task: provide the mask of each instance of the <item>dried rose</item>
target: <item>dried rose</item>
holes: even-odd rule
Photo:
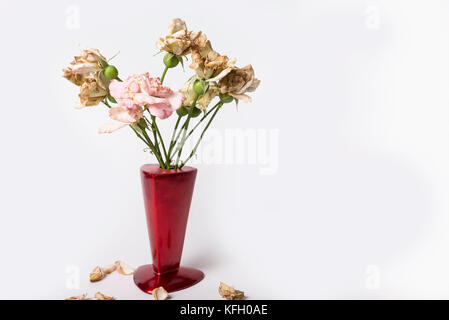
[[[98,300],[115,300],[115,298],[110,296],[107,296],[101,293],[102,292],[97,292],[94,297]]]
[[[66,300],[86,300],[87,294],[86,292],[85,294],[83,294],[80,296],[75,296],[65,299]]]
[[[172,23],[169,27],[168,34],[165,38],[159,38],[156,43],[156,45],[161,51],[165,51],[173,54],[179,56],[184,56],[190,53],[190,48],[192,44],[201,34],[201,32],[188,31],[186,25],[184,21],[180,19],[174,19]]]
[[[135,271],[136,270],[125,263],[121,261],[116,261],[115,264],[117,272],[118,272],[123,275],[130,275],[134,274]]]
[[[242,291],[237,290],[232,287],[227,285],[222,282],[220,282],[219,290],[219,294],[224,298],[228,300],[240,300],[244,299],[244,292]]]
[[[100,60],[106,61],[106,58],[102,55],[101,55],[98,49],[89,48],[91,49],[83,49],[81,55],[74,58],[69,67],[63,69],[63,77],[67,79],[76,85],[81,87],[79,96],[80,102],[78,108],[97,105],[108,95],[108,87],[110,82],[103,74]]]
[[[108,93],[108,89],[103,89],[95,79],[91,78],[86,80],[81,86],[79,95],[80,105],[76,108],[79,108],[98,105],[102,100],[104,100]]]
[[[194,70],[199,78],[204,80],[217,81],[219,80],[227,74],[234,68],[235,60],[230,60],[227,56],[223,56],[213,50],[210,41],[203,35],[197,39],[192,47],[191,51],[192,59],[192,63],[189,67]]]
[[[260,80],[255,78],[253,66],[249,65],[242,68],[236,68],[231,71],[219,81],[219,86],[221,94],[228,94],[239,100],[250,102],[251,98],[244,93],[249,92],[254,92],[260,84]]]
[[[107,60],[103,55],[101,55],[98,49],[90,48],[88,49],[82,49],[82,54],[79,56],[75,56],[69,67],[63,69],[63,76],[70,81],[76,85],[80,86],[84,83],[87,78],[91,78],[93,74],[95,74],[103,69],[98,59]]]
[[[158,288],[153,289],[152,293],[154,298],[154,300],[166,300],[168,298],[168,294],[166,290],[162,287],[158,287]]]

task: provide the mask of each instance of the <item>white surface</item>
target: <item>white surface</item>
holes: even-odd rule
[[[139,166],[150,161],[136,138],[126,129],[110,136],[96,135],[97,127],[107,119],[104,108],[77,111],[72,108],[78,89],[60,77],[61,71],[78,51],[77,44],[100,48],[108,58],[118,51],[122,52],[114,61],[122,75],[147,71],[159,76],[162,56],[153,57],[157,37],[164,35],[172,17],[183,17],[191,29],[205,31],[218,51],[238,58],[239,66],[252,63],[262,83],[252,104],[226,108],[214,125],[218,135],[226,129],[279,129],[279,171],[274,175],[261,175],[258,164],[200,164],[182,264],[201,268],[207,278],[194,288],[171,295],[176,299],[216,299],[219,280],[235,285],[254,299],[349,298],[449,298],[449,179],[449,1],[323,1],[232,1],[193,5],[193,1],[171,1],[170,9],[160,1],[1,1],[0,8],[2,74],[0,200],[0,298],[59,299],[85,292],[93,295],[97,290],[121,299],[152,299],[135,288],[130,278],[113,275],[98,284],[88,284],[88,273],[97,265],[106,265],[119,258],[135,266],[151,262],[138,172]],[[167,83],[176,89],[187,76],[179,69],[168,74]],[[70,265],[80,269],[79,290],[66,285],[71,280]],[[67,19],[74,6],[80,10],[79,28]]]

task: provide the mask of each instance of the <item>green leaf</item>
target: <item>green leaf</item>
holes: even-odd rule
[[[112,96],[109,94],[108,94],[107,98],[110,102],[115,103],[117,103],[116,99]]]

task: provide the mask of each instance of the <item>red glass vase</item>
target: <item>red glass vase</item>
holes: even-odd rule
[[[180,267],[180,262],[182,254],[187,223],[194,187],[197,169],[190,167],[184,167],[178,170],[161,169],[159,165],[149,164],[141,167],[141,176],[147,223],[152,254],[153,264],[139,267],[134,274],[134,282],[141,290],[147,293],[152,293],[152,290],[161,286],[169,292],[181,290],[194,285],[204,278],[204,274],[200,271],[192,268]]]

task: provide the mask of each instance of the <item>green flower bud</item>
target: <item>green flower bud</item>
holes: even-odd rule
[[[178,108],[176,111],[178,115],[182,117],[187,115],[188,113],[188,109],[186,107],[182,106],[183,107]]]
[[[115,79],[118,77],[118,71],[116,67],[111,65],[108,65],[104,70],[104,74],[106,78],[110,80]]]
[[[194,107],[194,108],[191,112],[191,118],[195,118],[199,116],[201,113],[202,112],[201,109]]]
[[[176,55],[169,53],[168,53],[164,56],[163,61],[166,67],[171,68],[172,68],[176,67],[179,63],[179,59]]]
[[[194,82],[193,87],[193,89],[196,94],[198,95],[202,95],[206,92],[208,88],[208,84],[204,81],[198,79]]]
[[[230,103],[234,100],[234,98],[228,94],[225,94],[219,93],[219,96],[220,100],[223,104]]]

